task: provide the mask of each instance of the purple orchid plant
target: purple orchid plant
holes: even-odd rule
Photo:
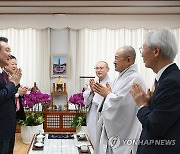
[[[77,93],[72,95],[69,99],[69,103],[70,102],[75,105],[75,106],[77,113],[73,119],[71,125],[72,123],[72,127],[77,128],[81,126],[85,126],[86,124],[86,114],[84,112],[86,108],[85,107],[83,93],[85,90],[85,88],[83,88],[81,92],[82,93]]]
[[[25,109],[26,118],[23,120],[19,120],[16,122],[20,125],[29,126],[36,126],[42,124],[44,121],[43,113],[42,112],[42,107],[40,110],[39,105],[40,103],[42,106],[46,104],[50,104],[51,102],[51,96],[48,94],[41,93],[39,90],[35,90],[33,87],[30,92],[26,94],[24,94],[24,96],[22,100],[22,103],[26,110]],[[38,107],[38,109],[37,110],[34,108]]]
[[[85,88],[83,88],[81,92],[82,93],[77,93],[72,95],[69,99],[69,103],[70,101],[71,103],[76,105],[85,106],[84,101],[83,93],[85,90]]]
[[[51,96],[48,94],[41,93],[40,91],[36,91],[32,88],[29,94],[24,94],[24,99],[23,97],[22,103],[24,107],[33,108],[33,106],[40,103],[43,104],[50,104],[51,100]]]

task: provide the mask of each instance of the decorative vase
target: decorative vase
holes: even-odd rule
[[[83,133],[88,134],[87,127],[88,126],[79,126],[81,127],[77,127],[76,130],[76,134],[81,133]]]
[[[36,134],[40,132],[38,131],[43,129],[43,124],[36,126],[21,126],[21,135],[22,141],[26,144],[30,144],[35,133]]]

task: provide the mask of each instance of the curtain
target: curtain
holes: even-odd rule
[[[135,62],[138,66],[139,71],[143,78],[147,87],[147,88],[151,88],[154,82],[155,74],[151,69],[149,69],[145,68],[141,54],[139,51],[139,47],[141,47],[143,43],[143,37],[146,32],[151,31],[143,28],[135,29],[129,29],[123,28],[115,30],[113,30],[105,28],[97,30],[90,29],[86,28],[83,29],[79,30],[79,57],[78,55],[79,60],[77,60],[79,67],[81,71],[81,75],[88,76],[96,76],[94,68],[97,62],[102,60],[107,62],[109,64],[110,70],[109,74],[112,79],[114,79],[117,75],[117,74],[114,70],[114,57],[115,53],[118,49],[119,48],[124,45],[130,45],[134,47],[136,51],[136,62]],[[174,33],[177,40],[178,44],[180,44],[180,28],[170,30]],[[178,52],[178,54],[175,61],[180,67],[180,55]],[[86,84],[85,82],[84,85]]]
[[[70,61],[70,79],[68,85],[69,85],[68,92],[70,94],[71,94],[75,92],[79,92],[78,91],[80,88],[79,78],[80,74],[80,70],[78,65],[81,63],[76,62],[79,60],[78,55],[79,57],[77,50],[78,52],[78,43],[77,45],[78,39],[78,32],[77,30],[69,29],[69,45]]]
[[[50,93],[52,86],[52,82],[56,82],[56,79],[50,78],[50,53],[58,51],[65,52],[69,55],[70,68],[69,77],[63,79],[67,84],[67,90],[69,96],[74,93],[81,91],[82,87],[85,87],[89,79],[80,79],[80,76],[96,76],[94,68],[97,62],[101,60],[105,61],[109,64],[110,70],[109,74],[112,79],[116,77],[118,73],[114,71],[114,54],[121,46],[126,45],[130,45],[134,47],[136,51],[136,63],[138,66],[139,71],[145,81],[147,88],[151,88],[154,81],[155,73],[150,69],[145,68],[139,49],[142,45],[143,41],[143,37],[145,33],[152,29],[138,28],[140,29],[131,29],[123,28],[114,30],[105,28],[95,30],[87,28],[84,28],[80,30],[69,29],[69,28],[57,30],[43,29],[40,30],[31,28],[23,29],[18,29],[10,28],[8,29],[0,30],[0,36],[6,36],[9,40],[9,44],[12,50],[12,55],[16,56],[18,62],[18,66],[22,68],[23,74],[21,81],[21,85],[27,85],[28,87],[32,87],[34,82],[37,82],[37,85],[42,92]],[[171,30],[175,35],[178,45],[180,44],[180,28],[175,28]],[[180,54],[178,53],[175,61],[180,67]]]
[[[0,30],[0,36],[3,36],[8,38],[9,42],[8,42],[11,48],[11,54],[15,56],[17,59],[18,67],[22,68],[22,73],[21,84],[25,86],[25,85],[31,88],[32,87],[34,82],[36,82],[39,89],[43,92],[50,92],[50,62],[50,30],[48,29],[39,30],[30,28],[24,29],[18,29],[10,28],[8,29]]]

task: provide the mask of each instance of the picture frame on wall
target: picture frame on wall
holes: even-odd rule
[[[68,64],[69,66],[68,59],[68,55],[66,54],[59,54],[55,53],[57,54],[51,54],[51,77],[57,77],[61,76],[62,77],[66,77],[67,79],[68,75]]]

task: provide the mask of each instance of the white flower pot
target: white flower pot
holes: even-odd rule
[[[36,134],[40,132],[38,131],[43,129],[43,124],[36,126],[21,126],[21,135],[22,141],[26,144],[30,144],[35,133]]]

